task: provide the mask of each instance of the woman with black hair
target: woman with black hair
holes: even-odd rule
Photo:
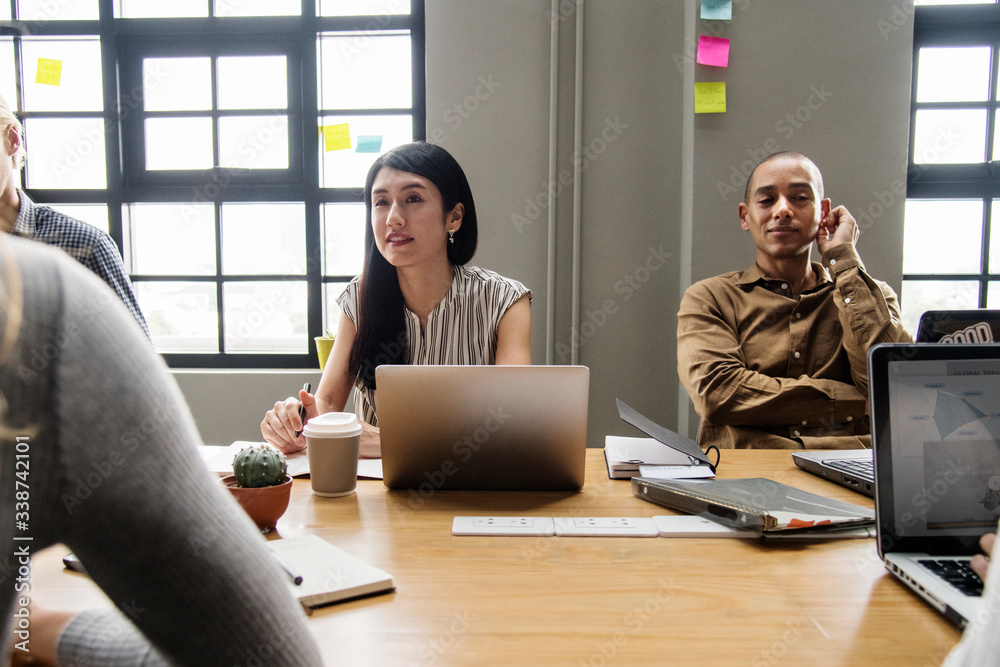
[[[316,395],[305,392],[275,404],[260,425],[265,440],[287,453],[305,448],[302,424],[320,413],[344,410],[352,387],[356,389],[354,409],[363,422],[362,457],[380,457],[374,368],[383,364],[530,364],[530,291],[522,284],[484,269],[464,266],[476,252],[478,236],[476,209],[464,171],[447,151],[435,145],[419,142],[398,147],[380,156],[369,170],[364,189],[367,221],[364,268],[337,300],[344,313]],[[298,415],[303,408],[305,421]]]

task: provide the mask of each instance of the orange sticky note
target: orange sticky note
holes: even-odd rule
[[[321,129],[323,135],[325,148],[326,151],[331,151],[347,149],[351,149],[351,141],[349,125],[347,122],[342,124],[323,126]]]
[[[36,83],[50,85],[59,86],[61,81],[62,60],[58,60],[43,58],[40,57],[37,64]]]
[[[697,82],[695,85],[695,113],[726,113],[726,86],[725,82]]]

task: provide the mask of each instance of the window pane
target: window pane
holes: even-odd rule
[[[145,120],[145,134],[146,168],[150,170],[166,170],[209,169],[213,167],[213,131],[211,118],[150,118]]]
[[[902,321],[907,331],[915,335],[920,316],[927,310],[952,310],[973,309],[978,307],[979,291],[978,281],[908,281],[904,280],[902,284],[901,299],[901,311]]]
[[[324,284],[324,330],[336,335],[339,327],[340,319],[343,313],[336,301],[346,287],[348,283],[344,282],[332,282]]]
[[[18,16],[20,21],[43,22],[55,20],[99,20],[99,13],[98,0],[18,0]],[[4,8],[8,18],[9,18],[9,8]]]
[[[215,16],[220,17],[253,16],[296,16],[301,14],[301,0],[215,0],[214,7]]]
[[[320,126],[327,128],[341,127],[346,124],[350,139],[350,147],[340,148],[341,144],[330,140],[335,130],[324,130],[320,135],[320,187],[363,187],[367,172],[377,156],[395,147],[413,141],[412,118],[407,116],[331,116],[320,119]],[[366,138],[359,146],[358,136]]]
[[[220,134],[220,165],[232,169],[288,169],[289,163],[287,116],[246,116],[221,118],[219,122]]]
[[[324,34],[319,39],[320,61],[319,65],[320,109],[353,109],[410,108],[412,104],[411,40],[408,33],[375,34],[359,33]]]
[[[208,0],[171,0],[167,3],[163,0],[121,0],[121,8],[119,18],[157,18],[180,17],[208,17]]]
[[[225,352],[233,352],[307,353],[308,349],[307,332],[307,288],[305,282],[232,282],[224,284],[225,324]]]
[[[933,48],[920,48],[918,63],[917,102],[985,101],[988,97],[991,47]]]
[[[71,217],[86,222],[107,233],[109,232],[108,210],[106,204],[47,204],[53,209]]]
[[[991,211],[990,239],[989,252],[989,265],[988,272],[992,274],[1000,273],[1000,200],[994,200],[992,204]]]
[[[317,12],[319,16],[345,16],[368,15],[384,16],[389,15],[401,15],[410,14],[410,0],[354,0],[347,2],[340,0],[317,0]]]
[[[222,256],[224,273],[229,275],[306,274],[305,222],[305,206],[301,203],[256,203],[252,204],[223,204],[222,209]]]
[[[215,258],[214,206],[210,204],[132,204],[128,210],[128,218],[125,222],[129,227],[133,273],[149,275],[216,275]]]
[[[287,73],[286,56],[280,56],[220,57],[218,63],[219,109],[287,109]]]
[[[25,145],[27,152],[27,187],[43,189],[102,189],[106,187],[105,137],[103,120],[99,118],[49,118],[45,119],[27,119],[25,123]]]
[[[325,204],[323,211],[324,276],[354,276],[360,274],[363,266],[366,209],[363,204]]]
[[[137,281],[135,285],[138,302],[149,327],[155,349],[159,352],[218,352],[218,312],[216,287],[214,283],[168,282],[151,282]]]
[[[100,44],[99,38],[23,38],[22,43],[22,66],[25,106],[32,111],[103,111],[103,97]]]
[[[981,260],[983,213],[982,200],[911,200],[905,202],[903,269],[905,274],[934,274],[979,273]],[[940,233],[946,224],[947,233]]]
[[[212,100],[211,59],[200,58],[143,58],[143,88],[144,110],[152,111],[211,110],[213,105]]]
[[[0,20],[12,20],[13,16],[12,18],[10,7],[10,3],[0,3]]]
[[[995,281],[991,281],[988,283],[987,298],[987,303],[986,307],[989,309],[1000,309],[1000,282]]]
[[[994,142],[992,160],[996,161],[1000,160],[1000,114],[997,114],[995,122]]]
[[[7,102],[9,107],[15,112],[19,110],[18,105],[19,101],[15,93],[16,89],[16,77],[17,71],[14,58],[14,46],[12,38],[0,38],[0,93]]]
[[[923,5],[948,5],[971,4],[991,4],[997,1],[995,0],[915,0],[914,4],[918,6]]]
[[[985,109],[934,110],[924,110],[916,111],[914,139],[914,164],[982,163],[985,159],[986,125],[987,113]]]

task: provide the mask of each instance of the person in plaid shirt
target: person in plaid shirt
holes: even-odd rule
[[[19,188],[19,173],[25,159],[22,125],[5,100],[0,96],[0,134],[3,140],[2,147],[8,159],[0,159],[0,231],[60,248],[98,276],[121,298],[144,333],[149,337],[148,327],[140,308],[131,282],[126,272],[118,247],[106,233],[92,225],[63,214],[47,206],[36,204]]]

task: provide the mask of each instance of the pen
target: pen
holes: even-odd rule
[[[304,404],[300,402],[299,415],[300,419],[304,424],[305,416],[305,409]],[[311,390],[311,384],[307,382],[303,386],[303,391],[310,392]],[[301,433],[301,431],[295,431],[295,437],[298,437]]]
[[[272,551],[272,553],[281,568],[287,573],[294,585],[302,585],[303,577],[293,568],[276,552]]]

